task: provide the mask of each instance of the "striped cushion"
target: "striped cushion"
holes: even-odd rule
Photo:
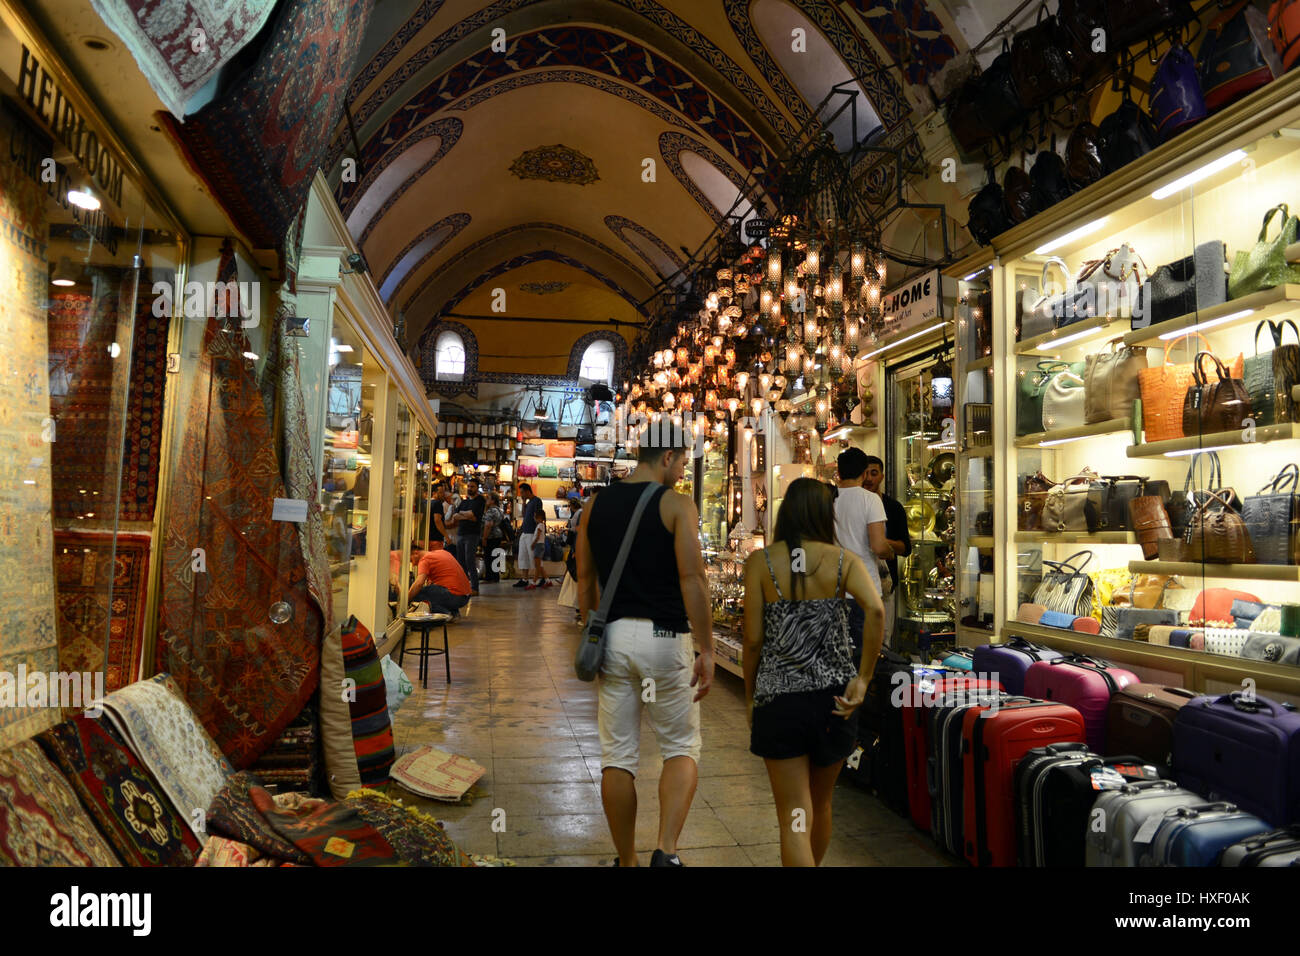
[[[387,784],[395,757],[393,732],[386,702],[386,686],[372,634],[353,616],[344,626],[341,634],[345,676],[356,684],[348,686],[354,698],[349,700],[353,739],[362,786],[382,787]]]

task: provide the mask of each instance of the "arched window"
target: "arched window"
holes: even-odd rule
[[[582,356],[579,375],[581,381],[592,383],[600,382],[608,386],[612,384],[615,362],[614,347],[610,341],[601,339],[594,342],[586,348]]]
[[[457,333],[449,330],[439,333],[435,346],[435,379],[439,381],[462,381],[465,372],[466,354],[463,338]]]

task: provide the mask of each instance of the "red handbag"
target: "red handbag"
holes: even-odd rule
[[[1300,0],[1276,0],[1270,7],[1268,17],[1269,35],[1278,54],[1281,58],[1284,70],[1292,68],[1300,58]]]
[[[1216,622],[1232,622],[1234,619],[1230,610],[1235,600],[1259,603],[1260,599],[1251,593],[1227,588],[1211,588],[1202,590],[1196,598],[1189,616],[1188,623],[1196,626],[1207,621]]]

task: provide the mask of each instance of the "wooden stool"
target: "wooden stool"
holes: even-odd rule
[[[427,690],[428,668],[428,657],[439,655],[444,656],[447,682],[451,680],[450,669],[447,624],[454,618],[448,613],[433,613],[428,615],[408,615],[403,618],[408,629],[403,639],[399,654],[399,666],[403,665],[407,639],[412,628],[420,633],[420,645],[418,649],[412,649],[412,654],[420,658],[418,675],[423,687]],[[432,628],[441,624],[443,635],[443,645],[441,649],[431,647],[430,634]]]

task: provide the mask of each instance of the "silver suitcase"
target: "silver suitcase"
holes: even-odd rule
[[[1156,832],[1152,826],[1142,829],[1149,817],[1161,818],[1166,810],[1205,803],[1204,798],[1167,780],[1133,782],[1119,789],[1102,792],[1095,803],[1088,825],[1085,861],[1088,867],[1133,867],[1138,865],[1139,857],[1146,855]],[[1134,843],[1139,834],[1145,838],[1142,844]]]
[[[1292,826],[1259,835],[1230,846],[1224,851],[1220,865],[1227,867],[1300,867],[1300,826]]]

